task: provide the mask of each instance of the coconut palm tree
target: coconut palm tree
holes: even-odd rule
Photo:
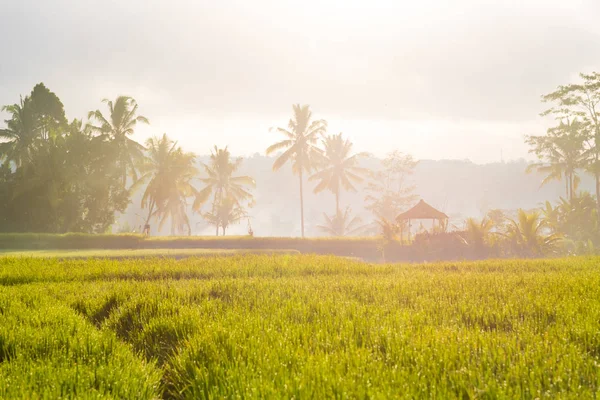
[[[159,138],[151,138],[147,140],[148,155],[139,168],[142,175],[133,186],[139,186],[147,182],[147,185],[142,197],[141,204],[142,208],[148,208],[146,223],[147,225],[153,216],[159,219],[159,230],[169,218],[171,222],[171,233],[183,232],[187,229],[187,233],[191,235],[191,228],[187,214],[187,199],[196,194],[196,190],[191,183],[192,179],[196,176],[198,171],[194,166],[195,156],[191,153],[186,153],[164,134]]]
[[[293,116],[288,123],[288,128],[276,128],[276,131],[284,135],[286,139],[276,143],[267,148],[266,153],[268,155],[280,150],[285,150],[282,154],[278,156],[273,165],[273,170],[277,171],[289,161],[292,163],[292,169],[293,173],[298,175],[299,179],[301,223],[301,233],[304,238],[304,218],[303,195],[303,176],[304,172],[309,173],[314,170],[316,164],[321,160],[322,152],[317,148],[318,140],[326,132],[327,124],[325,120],[312,120],[312,113],[308,105],[295,104],[293,107]]]
[[[20,103],[11,105],[4,106],[1,110],[11,114],[11,118],[5,121],[6,125],[6,129],[0,129],[0,138],[4,140],[0,145],[0,160],[8,163],[13,162],[17,168],[21,167],[27,162],[31,162],[31,153],[38,135],[35,114],[32,107],[30,98],[26,97],[25,99],[21,98]]]
[[[331,236],[341,237],[346,236],[350,236],[358,234],[366,227],[361,225],[362,220],[359,216],[352,217],[350,208],[348,207],[342,212],[339,210],[331,217],[324,213],[325,224],[316,226],[322,231]]]
[[[563,234],[570,239],[575,241],[584,242],[590,240],[598,242],[599,232],[599,226],[598,213],[595,200],[589,192],[582,192],[575,196],[569,200],[561,198],[555,210],[558,215],[558,227],[557,231]]]
[[[494,226],[494,224],[492,220],[488,218],[484,218],[480,221],[473,218],[467,218],[465,225],[465,241],[470,246],[480,255],[484,252],[486,247],[490,244],[490,235]]]
[[[557,127],[550,128],[546,136],[528,136],[526,142],[533,148],[529,151],[536,154],[540,160],[540,162],[529,165],[527,169],[528,173],[535,170],[546,175],[542,181],[541,185],[545,185],[551,181],[565,179],[566,196],[569,200],[573,197],[580,181],[578,174],[578,170],[586,165],[586,154],[584,146],[586,138],[585,132],[586,128],[585,124],[577,120],[571,121],[567,119],[566,121],[561,121]]]
[[[147,117],[137,115],[138,105],[133,98],[126,96],[119,96],[114,102],[107,99],[102,100],[107,104],[109,110],[109,114],[106,118],[100,110],[92,111],[88,112],[88,118],[97,122],[98,126],[90,124],[90,129],[115,145],[115,150],[117,154],[117,163],[123,172],[122,178],[124,187],[126,184],[128,176],[132,178],[134,182],[137,181],[137,164],[143,160],[144,154],[144,147],[128,137],[133,134],[138,123],[149,124]]]
[[[342,137],[342,133],[326,136],[323,140],[324,150],[324,156],[318,172],[312,175],[309,179],[311,181],[318,180],[319,182],[315,188],[313,193],[318,193],[326,189],[330,191],[335,195],[336,203],[336,215],[340,215],[340,197],[342,189],[356,192],[355,184],[361,183],[368,171],[358,165],[360,157],[366,157],[368,153],[359,153],[351,155],[353,143]]]
[[[255,180],[249,176],[234,175],[240,167],[242,162],[242,158],[232,159],[228,148],[219,149],[216,145],[211,153],[210,163],[202,165],[208,177],[200,179],[205,184],[204,188],[197,193],[193,206],[194,211],[200,211],[203,206],[209,199],[212,195],[212,202],[211,211],[202,214],[208,221],[216,226],[217,237],[219,233],[219,226],[223,226],[225,231],[227,224],[223,225],[220,216],[228,215],[238,209],[243,209],[243,203],[247,202],[251,207],[253,202],[253,196],[249,189],[255,187]],[[236,205],[229,205],[229,201],[233,201]],[[224,220],[230,220],[223,216]]]
[[[246,187],[255,188],[255,180],[249,176],[234,176],[240,167],[243,160],[242,158],[232,159],[228,148],[220,149],[214,145],[214,151],[211,152],[210,164],[202,164],[208,177],[200,179],[206,186],[200,191],[199,191],[194,203],[194,209],[198,211],[207,202],[211,195],[213,195],[213,205],[220,204],[221,200],[227,197],[231,197],[235,201],[239,203],[246,201],[251,202],[253,198],[252,194]]]
[[[517,220],[509,219],[509,224],[507,231],[504,235],[508,240],[514,252],[520,256],[531,257],[540,257],[556,251],[557,244],[561,238],[559,234],[553,233],[548,234],[548,228],[545,221],[541,218],[540,213],[536,211],[529,213],[519,208]]]
[[[549,201],[546,201],[540,209],[543,220],[546,225],[552,232],[556,232],[560,231],[561,217],[561,209],[558,207],[553,207]]]
[[[202,214],[205,219],[211,224],[216,226],[216,235],[219,236],[219,228],[222,228],[223,237],[225,236],[228,226],[239,221],[243,218],[247,216],[246,212],[235,199],[229,196],[225,196],[211,211]]]
[[[507,218],[505,212],[500,209],[490,209],[486,214],[485,218],[490,220],[492,225],[492,230],[497,232],[503,230],[506,223]]]

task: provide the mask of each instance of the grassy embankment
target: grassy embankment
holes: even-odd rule
[[[306,253],[327,254],[375,260],[381,260],[381,251],[378,247],[379,242],[378,238],[311,238],[257,237],[241,236],[219,237],[145,237],[141,235],[132,234],[112,235],[98,235],[73,233],[67,234],[26,234],[0,234],[0,254],[8,255],[78,257],[94,256],[115,257],[127,256],[170,255],[178,257],[237,253]]]
[[[75,259],[101,258],[114,259],[152,258],[160,257],[173,258],[178,259],[192,257],[218,257],[253,254],[299,254],[299,252],[294,250],[227,249],[191,249],[156,248],[152,249],[111,249],[57,250],[0,250],[0,256],[9,257],[19,257]]]

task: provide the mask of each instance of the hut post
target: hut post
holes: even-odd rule
[[[401,240],[400,242],[402,246],[403,244],[403,228],[402,219],[399,225],[400,225],[400,236]]]

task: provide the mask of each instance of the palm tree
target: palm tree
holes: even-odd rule
[[[327,123],[323,120],[317,120],[311,121],[312,113],[308,105],[295,104],[293,107],[293,117],[289,120],[287,129],[279,127],[275,129],[287,138],[268,147],[266,151],[267,155],[271,154],[279,150],[286,149],[275,161],[273,165],[273,170],[276,171],[289,161],[291,161],[293,173],[299,176],[301,222],[301,229],[302,237],[304,237],[304,218],[303,195],[303,172],[309,173],[315,168],[315,164],[321,160],[322,153],[317,147],[318,139],[326,133]]]
[[[234,176],[240,167],[242,162],[242,158],[232,159],[228,148],[220,149],[215,145],[209,164],[203,164],[207,177],[201,179],[205,186],[202,190],[197,193],[193,206],[194,211],[199,211],[212,195],[213,199],[211,212],[203,214],[209,217],[219,215],[219,211],[229,201],[234,201],[238,207],[242,207],[242,203],[247,202],[252,206],[253,196],[247,187],[255,188],[255,180],[249,176]],[[219,229],[219,223],[217,223],[217,237]]]
[[[228,148],[220,149],[214,145],[214,151],[211,153],[210,164],[203,164],[204,169],[208,177],[200,179],[206,185],[198,194],[194,203],[194,209],[199,210],[213,194],[213,204],[219,204],[221,200],[226,197],[231,197],[237,202],[252,201],[253,195],[244,187],[248,186],[255,187],[255,180],[249,176],[234,176],[240,167],[243,160],[242,158],[232,159]]]
[[[548,228],[545,221],[540,217],[540,213],[536,211],[529,213],[519,208],[517,220],[509,219],[509,225],[507,231],[503,236],[507,237],[515,252],[520,256],[533,257],[543,256],[550,253],[555,252],[558,242],[561,238],[558,234],[554,233],[546,234]]]
[[[490,220],[492,225],[492,229],[497,232],[497,231],[501,231],[504,227],[506,223],[507,218],[504,212],[500,209],[491,209],[486,214],[485,218]]]
[[[490,234],[493,228],[494,228],[494,224],[492,220],[488,218],[484,218],[480,221],[473,218],[468,218],[466,221],[466,243],[474,248],[476,252],[481,253],[489,243],[490,239]]]
[[[4,106],[1,110],[11,114],[11,118],[5,121],[7,127],[4,129],[0,129],[0,138],[4,140],[0,145],[0,159],[8,163],[13,162],[17,168],[21,167],[27,162],[31,162],[31,153],[36,140],[38,136],[35,114],[33,111],[30,98],[26,97],[24,100],[22,97],[20,103],[11,105]]]
[[[359,216],[351,217],[351,211],[348,206],[343,213],[339,210],[331,217],[324,213],[325,225],[319,225],[318,228],[329,235],[338,237],[349,236],[357,234],[366,227],[359,225],[363,222]]]
[[[123,186],[126,186],[127,178],[129,175],[135,183],[137,179],[136,165],[143,160],[144,153],[144,147],[128,137],[133,134],[137,123],[149,124],[147,117],[137,115],[138,105],[133,98],[126,96],[119,96],[114,102],[107,99],[102,101],[108,105],[109,113],[108,119],[98,110],[89,112],[87,117],[91,120],[95,120],[99,125],[90,125],[91,130],[98,133],[104,138],[112,142],[116,146],[117,158],[117,162],[122,171]]]
[[[540,160],[540,162],[529,165],[527,169],[528,173],[535,170],[546,175],[541,184],[544,185],[553,180],[560,180],[564,177],[565,181],[566,193],[567,198],[572,199],[580,181],[577,170],[586,165],[586,154],[584,150],[584,144],[586,139],[585,132],[585,125],[581,122],[576,120],[572,121],[567,119],[566,122],[561,121],[557,127],[550,128],[546,136],[528,136],[526,142],[533,147],[530,152],[536,154]]]
[[[155,215],[159,220],[159,230],[168,218],[171,222],[171,233],[182,232],[187,228],[187,233],[191,235],[191,228],[187,214],[187,199],[196,194],[196,190],[191,183],[192,179],[196,176],[198,172],[194,166],[195,156],[191,153],[186,153],[164,134],[161,138],[151,138],[147,140],[148,156],[140,167],[140,172],[143,174],[133,186],[138,186],[144,183],[148,182],[141,201],[142,208],[148,208],[148,214],[146,220],[147,225]]]
[[[209,223],[216,226],[217,237],[219,234],[219,229],[221,226],[224,237],[229,225],[238,222],[243,218],[247,216],[246,212],[235,199],[229,196],[226,196],[209,212],[204,213],[203,216]]]
[[[356,192],[355,184],[363,181],[363,176],[367,173],[366,169],[359,167],[358,164],[361,157],[366,157],[368,153],[361,153],[350,155],[353,145],[349,140],[342,137],[342,133],[335,135],[329,135],[323,139],[324,149],[324,157],[321,170],[310,177],[309,181],[319,180],[319,184],[314,189],[315,194],[327,189],[335,195],[336,203],[336,215],[340,215],[340,195],[342,189]]]
[[[569,238],[576,241],[586,241],[590,239],[597,241],[599,229],[598,213],[595,199],[591,196],[589,192],[582,192],[569,200],[561,198],[559,204],[554,209],[558,216],[558,226],[557,231],[562,233]]]
[[[549,229],[553,232],[557,232],[560,230],[561,210],[559,207],[553,207],[549,201],[546,201],[540,209],[542,218],[543,218],[544,222]]]

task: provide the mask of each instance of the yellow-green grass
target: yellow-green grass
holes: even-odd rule
[[[298,254],[297,250],[273,249],[198,249],[192,249],[153,248],[151,249],[105,249],[41,250],[0,250],[0,257],[16,257],[20,258],[25,257],[60,258],[110,258],[114,259],[133,258],[163,257],[174,258],[199,257],[214,257],[251,254]]]
[[[331,245],[338,245],[376,244],[381,238],[373,237],[329,237],[307,238],[281,237],[222,236],[154,236],[146,237],[140,234],[96,234],[74,233],[59,234],[37,233],[0,233],[0,248],[27,249],[109,248],[113,249],[126,248],[152,248],[185,247],[220,248],[224,246],[238,246],[246,248],[253,248],[257,246],[269,248],[268,245],[272,245],[276,248],[289,248],[288,245],[316,245],[324,243]]]
[[[68,397],[269,398],[595,398],[600,392],[600,259],[518,260],[410,265],[372,265],[336,257],[285,255],[249,255],[228,257],[107,260],[105,259],[0,258],[0,398]]]

